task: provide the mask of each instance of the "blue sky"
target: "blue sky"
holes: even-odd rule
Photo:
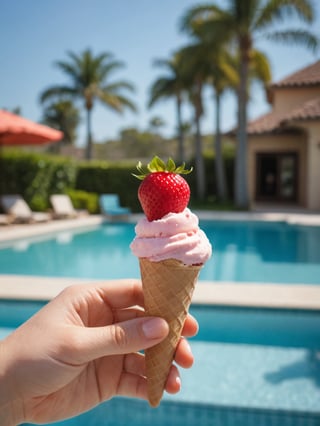
[[[41,120],[41,108],[38,101],[40,92],[52,84],[68,82],[61,71],[54,66],[54,61],[67,59],[66,52],[70,50],[79,53],[90,46],[94,53],[109,52],[113,53],[115,58],[124,62],[126,66],[114,76],[115,80],[124,79],[133,83],[136,89],[133,99],[139,107],[138,115],[129,111],[121,115],[101,107],[95,107],[93,114],[93,132],[95,140],[100,141],[116,137],[121,129],[132,126],[143,130],[147,128],[151,117],[158,116],[162,117],[166,124],[163,131],[167,136],[173,136],[175,127],[175,106],[173,101],[161,102],[157,107],[147,110],[148,91],[153,81],[164,71],[153,67],[153,61],[157,58],[168,59],[175,50],[185,44],[189,39],[179,31],[179,20],[187,9],[198,4],[199,0],[26,0],[1,0],[0,9],[1,62],[0,75],[0,108],[10,109],[21,106],[23,116],[36,121]],[[320,58],[320,53],[314,54],[302,48],[281,46],[270,42],[260,41],[258,47],[269,56],[274,82]],[[269,110],[262,89],[257,85],[252,92],[252,99],[249,109],[249,118],[254,118]],[[225,131],[235,124],[236,107],[233,96],[229,95],[224,98],[222,127]],[[203,132],[213,132],[213,123],[212,94],[205,92],[206,113],[202,121]],[[317,21],[312,28],[319,35],[320,13],[319,2],[315,1],[318,10]],[[82,146],[85,136],[85,129],[83,124],[79,130],[78,145]],[[190,119],[191,111],[189,107],[184,108],[184,120]],[[220,4],[226,4],[226,0],[220,0]]]

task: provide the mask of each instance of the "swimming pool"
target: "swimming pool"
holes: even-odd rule
[[[170,425],[179,426],[209,425],[238,426],[258,425],[263,426],[305,425],[314,426],[319,425],[320,419],[320,311],[286,310],[200,306],[195,305],[190,308],[199,321],[200,329],[198,336],[190,341],[195,358],[195,364],[191,370],[182,371],[182,391],[176,395],[166,395],[159,409],[150,409],[146,402],[122,398],[116,398],[76,418],[53,424],[57,426],[128,426]],[[40,308],[43,303],[35,302],[0,301],[0,329],[3,337]]]
[[[213,246],[213,256],[206,264],[200,274],[200,280],[227,282],[252,282],[320,284],[320,227],[287,224],[283,222],[211,221],[201,221],[201,226],[205,231]],[[140,276],[137,259],[130,253],[129,245],[134,236],[134,225],[129,223],[111,224],[102,225],[89,230],[62,232],[49,236],[4,243],[0,246],[0,274],[11,274],[99,279],[127,278]]]

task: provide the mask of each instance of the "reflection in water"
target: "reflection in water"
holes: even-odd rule
[[[317,387],[320,387],[320,351],[314,350],[309,350],[304,358],[291,364],[283,366],[279,370],[265,375],[266,380],[271,383],[276,385],[284,381],[289,380],[304,378],[309,378],[314,382]]]
[[[123,235],[127,232],[127,230],[124,226],[120,225],[114,225],[111,227],[105,227],[103,230],[103,234],[108,237],[108,236],[112,236]]]
[[[62,232],[64,233],[59,233],[56,238],[57,243],[60,244],[67,244],[71,243],[73,238],[73,234],[70,232]]]
[[[13,250],[19,252],[27,251],[29,247],[29,241],[27,240],[21,240],[16,242],[15,242],[13,246]]]

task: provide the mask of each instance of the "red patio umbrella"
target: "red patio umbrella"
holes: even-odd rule
[[[0,146],[37,145],[45,144],[55,142],[57,142],[63,138],[63,132],[57,130],[44,125],[33,122],[20,116],[4,110],[0,110]]]

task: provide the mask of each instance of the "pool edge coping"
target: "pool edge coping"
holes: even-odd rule
[[[192,304],[209,305],[267,308],[312,310],[320,310],[320,288],[314,285],[302,285],[254,283],[223,283],[200,281],[196,286],[192,300]],[[60,278],[35,276],[13,275],[0,275],[0,299],[13,300],[21,300],[46,301],[52,299],[65,288],[72,285],[117,282],[120,284],[124,280],[97,280],[70,278]]]

